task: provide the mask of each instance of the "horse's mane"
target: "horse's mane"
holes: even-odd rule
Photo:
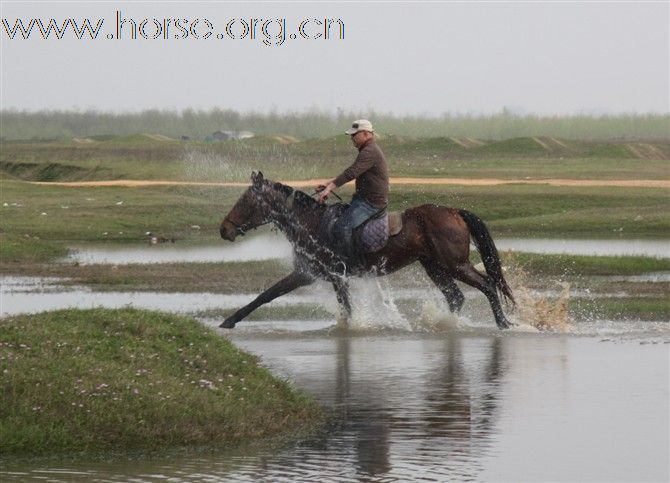
[[[268,180],[267,182],[269,187],[274,190],[282,193],[287,197],[294,193],[294,198],[293,205],[298,207],[307,209],[313,211],[324,209],[325,205],[319,203],[311,196],[303,192],[278,182],[273,182]]]

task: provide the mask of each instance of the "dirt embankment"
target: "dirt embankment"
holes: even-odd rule
[[[391,185],[452,185],[475,186],[489,186],[515,184],[564,186],[605,187],[633,187],[656,188],[670,188],[670,180],[656,180],[636,179],[632,180],[568,179],[509,179],[487,178],[427,178],[399,177],[390,179]],[[156,180],[110,180],[106,181],[47,182],[37,182],[33,184],[76,187],[103,187],[107,186],[126,187],[174,186],[198,186],[241,187],[248,186],[249,182],[211,182]],[[308,180],[281,180],[282,183],[299,188],[314,187],[326,181],[325,179],[310,179]]]

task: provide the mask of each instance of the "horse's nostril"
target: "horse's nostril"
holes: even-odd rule
[[[235,236],[234,231],[229,229],[226,222],[224,220],[220,226],[220,234],[223,239],[231,241],[234,241]]]

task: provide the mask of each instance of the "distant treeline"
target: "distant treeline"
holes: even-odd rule
[[[187,109],[182,111],[160,110],[148,110],[136,113],[115,113],[92,111],[30,111],[2,110],[0,136],[7,140],[36,139],[51,139],[145,133],[160,134],[176,138],[187,136],[192,139],[202,139],[216,131],[250,131],[262,135],[281,134],[294,136],[300,139],[323,138],[339,134],[356,118],[370,118],[380,133],[421,137],[447,136],[497,140],[526,136],[549,136],[571,139],[610,140],[646,140],[667,141],[670,137],[670,114],[645,114],[589,116],[585,115],[561,116],[517,115],[506,111],[491,115],[466,115],[446,114],[440,117],[400,116],[370,112],[351,113],[340,111],[335,114],[319,112],[285,113],[243,113],[223,109],[200,110]]]

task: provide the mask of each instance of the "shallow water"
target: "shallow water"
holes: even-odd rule
[[[82,309],[102,307],[107,308],[122,308],[126,307],[182,313],[190,313],[213,309],[232,309],[250,302],[257,294],[172,293],[156,292],[95,292],[88,288],[75,286],[65,287],[59,285],[60,279],[54,278],[0,276],[0,317],[13,315],[71,308],[78,308]],[[313,297],[290,294],[272,302],[270,306],[277,306],[312,301]]]
[[[327,429],[279,449],[192,455],[160,459],[106,462],[62,461],[55,463],[4,465],[0,472],[2,481],[50,480],[57,481],[450,481],[668,481],[668,362],[670,344],[624,339],[602,341],[598,338],[481,331],[466,335],[455,331],[440,335],[370,333],[364,336],[333,336],[323,331],[305,335],[269,337],[247,333],[226,332],[238,346],[260,355],[267,366],[313,396],[333,413]]]
[[[111,264],[115,265],[130,264],[142,264],[184,262],[239,262],[256,260],[279,259],[291,258],[292,250],[290,245],[283,236],[276,234],[269,234],[241,239],[235,243],[223,242],[213,245],[195,245],[176,243],[167,243],[155,245],[102,245],[72,246],[74,252],[62,261],[70,263],[75,262],[85,265],[92,264]]]
[[[499,250],[508,250],[532,253],[607,256],[645,256],[661,258],[670,258],[670,241],[666,240],[615,240],[565,239],[533,239],[511,238],[501,238],[495,240],[496,245]]]
[[[355,313],[349,333],[338,331],[334,319],[243,322],[234,330],[220,332],[242,348],[259,355],[272,372],[289,380],[318,400],[331,415],[327,427],[313,435],[271,450],[262,448],[146,459],[103,461],[68,460],[0,465],[0,481],[9,481],[320,481],[668,481],[669,473],[670,322],[580,320],[565,334],[542,333],[529,325],[519,325],[505,332],[497,330],[483,297],[469,297],[464,316],[448,315],[445,302],[437,290],[395,290],[383,279],[355,280],[351,298]],[[1,313],[31,312],[69,306],[141,307],[187,313],[208,308],[239,307],[255,295],[182,294],[93,292],[83,287],[62,288],[58,279],[2,277]],[[336,314],[337,305],[331,287],[318,284],[274,302],[280,304],[317,302]],[[404,312],[403,298],[425,302],[418,312]],[[217,326],[220,319],[200,319],[207,325]]]
[[[62,261],[69,263],[74,262],[82,264],[117,264],[188,262],[216,262],[279,259],[289,259],[292,253],[291,246],[281,234],[263,234],[238,240],[234,243],[222,242],[215,245],[202,246],[183,244],[168,244],[134,246],[104,245],[71,247],[76,251]],[[662,240],[596,240],[530,239],[500,238],[496,240],[497,249],[535,253],[552,254],[597,255],[637,255],[664,258],[670,258],[670,241]]]

